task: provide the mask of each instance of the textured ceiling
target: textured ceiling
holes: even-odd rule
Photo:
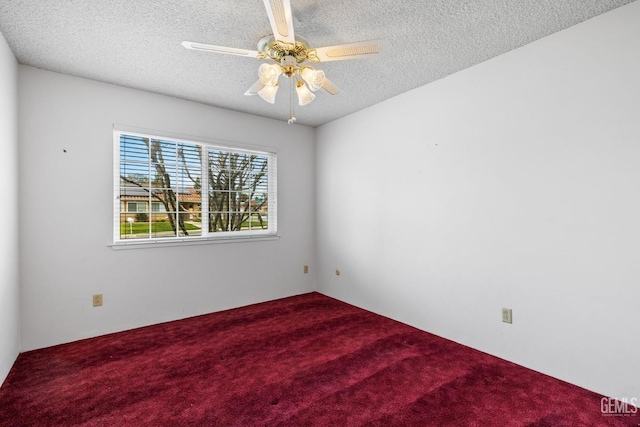
[[[184,49],[180,43],[185,40],[255,50],[257,41],[271,32],[263,1],[259,0],[0,0],[0,30],[20,63],[53,71],[182,98],[210,105],[272,118],[287,120],[289,111],[289,87],[285,84],[278,93],[275,105],[268,104],[259,97],[242,95],[257,79],[259,60]],[[378,55],[317,65],[342,91],[335,97],[321,90],[312,104],[296,108],[298,123],[313,126],[324,124],[409,90],[426,84],[633,1],[629,0],[439,0],[435,1],[361,0],[291,0],[296,35],[304,37],[311,48],[374,39],[386,39],[385,49]]]

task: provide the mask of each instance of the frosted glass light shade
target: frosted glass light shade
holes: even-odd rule
[[[299,105],[303,106],[308,104],[314,100],[315,96],[303,82],[298,82],[296,89],[299,101]]]
[[[321,70],[315,70],[311,68],[304,68],[301,73],[302,78],[308,83],[310,91],[315,91],[319,90],[322,86],[324,82],[325,78],[325,73]]]
[[[259,68],[258,72],[260,81],[266,86],[276,86],[278,83],[278,79],[282,72],[282,68],[277,64],[262,64]]]
[[[277,84],[274,86],[264,86],[258,93],[259,96],[264,100],[269,103],[274,104],[275,103],[275,99],[278,88]]]

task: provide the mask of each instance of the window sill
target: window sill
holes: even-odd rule
[[[119,242],[108,245],[110,247],[114,250],[145,249],[150,248],[158,248],[182,246],[217,244],[230,243],[239,243],[280,240],[280,235],[264,235],[262,236],[239,237],[217,238],[193,238],[179,239],[163,240],[143,241]]]

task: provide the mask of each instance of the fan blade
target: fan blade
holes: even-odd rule
[[[194,42],[185,41],[181,43],[185,48],[194,50],[211,52],[225,54],[257,58],[262,52],[257,51],[241,49],[218,46],[213,45]]]
[[[320,62],[324,62],[357,58],[372,54],[376,54],[380,52],[384,40],[370,40],[368,41],[331,46],[312,49]]]
[[[284,42],[294,44],[295,42],[292,13],[291,11],[290,0],[263,0],[265,6],[275,39]]]
[[[332,82],[327,78],[325,76],[322,86],[323,89],[332,95],[337,95],[340,91],[340,89]]]
[[[251,86],[244,94],[244,95],[249,96],[256,95],[265,85],[260,81],[262,80],[259,80]]]

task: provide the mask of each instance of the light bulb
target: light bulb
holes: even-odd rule
[[[325,73],[321,70],[315,70],[311,68],[307,67],[302,70],[301,75],[303,79],[308,83],[310,91],[315,91],[319,90],[322,86],[324,82],[325,78]]]
[[[296,91],[298,95],[299,105],[303,106],[308,104],[314,100],[315,96],[303,82],[299,81],[296,86]]]
[[[275,102],[275,97],[278,89],[278,85],[277,84],[274,86],[266,86],[259,91],[258,94],[264,100],[269,103],[274,104]]]
[[[279,76],[282,74],[282,68],[277,64],[265,64],[260,65],[258,73],[260,81],[267,86],[277,86]]]

